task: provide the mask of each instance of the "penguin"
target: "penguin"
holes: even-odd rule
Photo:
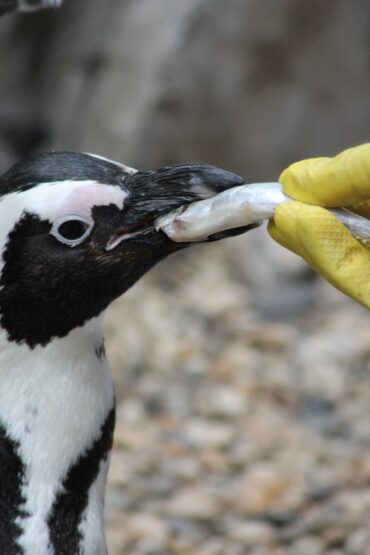
[[[104,526],[104,493],[115,420],[114,384],[104,348],[103,320],[105,310],[112,301],[124,293],[146,272],[165,257],[190,245],[173,242],[153,225],[156,218],[187,203],[214,195],[223,190],[243,184],[244,180],[233,173],[205,164],[184,164],[164,167],[154,171],[140,171],[96,155],[70,152],[50,152],[31,156],[17,163],[0,178],[0,554],[5,555],[101,555],[106,553]],[[208,238],[214,240],[245,231],[245,227]]]

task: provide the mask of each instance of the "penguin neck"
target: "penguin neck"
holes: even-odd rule
[[[105,357],[102,327],[102,315],[73,330],[65,337],[52,340],[46,345],[33,348],[7,341],[6,332],[0,331],[0,553],[49,555],[53,553],[79,553],[100,554],[105,552],[105,543],[103,521],[104,492],[114,425],[114,393],[110,367]]]

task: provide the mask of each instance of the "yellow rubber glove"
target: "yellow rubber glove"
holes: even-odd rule
[[[325,207],[346,207],[370,219],[370,143],[346,150],[334,158],[314,158],[295,163],[286,169],[279,178],[285,193],[295,200],[281,205],[276,209],[274,218],[268,225],[270,235],[280,244],[304,258],[309,265],[337,288],[366,307],[370,309],[370,249],[356,239],[351,234]]]

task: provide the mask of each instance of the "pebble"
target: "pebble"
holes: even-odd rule
[[[306,536],[298,540],[290,547],[289,551],[289,555],[323,555],[325,552],[325,546],[323,542],[319,537],[311,536]]]
[[[225,543],[224,539],[210,539],[202,546],[194,548],[196,549],[190,555],[224,555],[225,551]]]
[[[191,540],[194,545],[197,544],[203,540],[208,536],[208,530],[203,522],[196,521],[185,518],[177,517],[171,515],[167,517],[167,521],[171,536],[171,538],[176,540],[183,539]]]
[[[203,412],[204,412],[210,417],[230,419],[234,419],[243,415],[247,409],[247,400],[243,395],[234,388],[230,386],[223,385],[221,386],[216,386],[207,392],[205,396]]]
[[[272,543],[274,539],[274,530],[269,524],[257,521],[247,520],[245,521],[233,521],[228,528],[227,534],[230,539],[239,543],[247,547],[252,547],[256,545],[268,545]]]
[[[235,436],[235,429],[232,425],[218,422],[202,420],[197,420],[191,419],[185,426],[185,436],[188,442],[193,446],[201,449],[208,448],[215,448],[222,449],[228,447],[232,442]]]
[[[165,548],[162,542],[155,539],[149,538],[143,538],[136,543],[136,547],[137,553],[144,555],[164,555]]]
[[[247,516],[260,515],[268,512],[272,510],[289,510],[298,506],[304,501],[304,485],[300,477],[288,472],[281,466],[276,466],[270,463],[261,463],[248,470],[240,483],[240,488],[238,494],[238,506],[241,513]]]
[[[176,492],[174,496],[164,505],[164,513],[178,517],[203,521],[204,520],[209,520],[217,517],[220,512],[220,504],[216,496],[212,494],[209,490],[200,485],[196,486],[194,485],[182,489]]]
[[[370,530],[365,528],[355,530],[349,537],[346,543],[346,555],[370,555]]]

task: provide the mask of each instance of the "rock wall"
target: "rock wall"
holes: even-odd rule
[[[282,167],[304,156],[329,154],[368,137],[369,97],[369,18],[366,0],[309,0],[304,3],[294,0],[146,0],[109,0],[104,3],[66,0],[62,10],[29,16],[9,16],[2,20],[0,29],[2,110],[27,109],[48,123],[51,132],[44,145],[60,148],[91,149],[140,166],[152,166],[189,159],[198,159],[231,167],[252,179],[267,179],[277,175]]]

